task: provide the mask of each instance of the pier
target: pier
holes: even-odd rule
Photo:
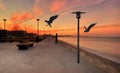
[[[76,63],[76,53],[69,48],[60,44],[58,41],[57,45],[51,37],[50,39],[46,39],[41,42],[37,43],[34,44],[34,46],[27,50],[18,50],[17,46],[15,45],[17,44],[16,42],[12,43],[7,42],[5,43],[0,43],[0,73],[105,73],[104,71],[92,64],[87,61],[83,58],[81,58],[81,60],[80,64]]]

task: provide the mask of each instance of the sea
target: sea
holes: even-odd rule
[[[90,50],[101,53],[113,56],[119,58],[120,58],[120,37],[80,37],[80,41],[78,42],[80,42],[80,46],[84,47]],[[77,46],[77,37],[59,37],[59,40],[61,40],[72,45]]]

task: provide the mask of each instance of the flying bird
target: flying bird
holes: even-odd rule
[[[52,22],[60,15],[53,15],[55,16],[51,16],[48,22],[48,20],[45,20],[46,23],[51,27]]]
[[[89,25],[87,29],[85,25],[84,27],[85,28],[84,32],[89,32],[91,28],[97,24],[98,23],[93,23]]]

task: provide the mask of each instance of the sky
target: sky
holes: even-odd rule
[[[80,35],[82,36],[86,36],[111,37],[120,37],[120,20],[117,19],[120,19],[119,12],[120,14],[120,0],[0,0],[0,29],[4,29],[4,23],[3,19],[7,19],[6,24],[6,29],[9,30],[25,30],[30,33],[36,33],[37,35],[37,21],[36,19],[40,18],[39,25],[39,34],[54,34],[58,33],[60,35],[76,35],[77,33],[77,22],[76,15],[74,14],[72,14],[72,12],[77,11],[82,11],[87,13],[81,15],[80,22]],[[56,18],[52,24],[52,28],[49,27],[45,21],[45,20],[49,20],[50,17],[57,14],[59,15],[57,19]],[[91,23],[95,23],[93,22],[97,22],[97,23],[88,33],[84,33],[84,26],[88,27]]]

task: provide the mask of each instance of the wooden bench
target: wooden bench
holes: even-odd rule
[[[32,42],[25,42],[17,44],[19,50],[27,50],[29,48],[27,47],[32,47],[34,43]]]

